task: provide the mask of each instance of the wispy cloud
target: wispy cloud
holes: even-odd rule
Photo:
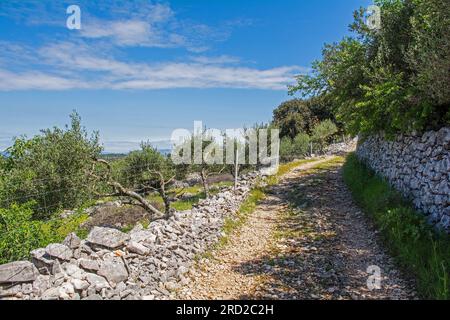
[[[154,4],[148,3],[137,8],[133,8],[135,3],[129,3],[127,7],[109,9],[113,14],[111,18],[103,18],[91,17],[84,23],[80,33],[81,37],[92,39],[102,39],[106,38],[120,46],[164,47],[170,47],[187,46],[188,43],[182,35],[178,33],[172,25],[176,22],[175,15],[170,6],[163,4]],[[127,8],[127,12],[122,12]]]
[[[137,1],[110,1],[106,2],[80,1],[80,6],[97,10],[82,9],[82,28],[80,32],[71,32],[68,40],[55,33],[55,38],[40,45],[0,41],[0,91],[23,90],[58,90],[81,89],[142,90],[177,88],[246,88],[276,90],[285,90],[287,84],[291,83],[294,75],[308,70],[297,66],[281,66],[266,68],[249,67],[239,58],[226,55],[211,55],[205,53],[214,41],[224,41],[230,36],[234,28],[249,25],[251,21],[241,20],[227,21],[220,27],[214,27],[177,18],[176,14],[168,4]],[[36,4],[33,0],[28,7],[14,1],[17,6],[1,3],[2,14],[8,14],[19,19],[33,16],[32,23],[53,25],[52,13],[61,16],[62,5]],[[154,61],[136,60],[129,54],[129,47],[185,48],[188,52],[184,59],[178,58],[166,61]],[[100,17],[92,15],[96,11],[106,12]],[[67,31],[58,19],[58,25],[67,35]],[[40,20],[38,12],[45,11]],[[24,9],[18,12],[17,7]]]
[[[167,3],[161,3],[154,1],[131,0],[127,1],[112,0],[104,1],[77,0],[75,4],[79,5],[81,9],[81,30],[71,35],[88,40],[104,40],[118,46],[129,47],[185,48],[190,52],[204,52],[208,50],[212,43],[223,41],[229,38],[233,30],[244,25],[234,20],[222,22],[215,26],[207,25],[190,20],[180,18]],[[43,25],[55,27],[54,36],[58,38],[67,37],[64,33],[66,26],[66,4],[58,2],[23,0],[0,1],[0,15],[12,19],[21,24],[35,26]],[[99,12],[103,13],[100,17],[94,14]]]
[[[178,62],[138,63],[119,60],[108,52],[99,53],[97,49],[82,42],[76,43],[62,42],[42,47],[36,50],[38,60],[43,67],[38,70],[31,70],[20,72],[12,72],[0,67],[0,90],[26,90],[30,89],[45,90],[90,89],[110,89],[117,90],[130,89],[143,90],[177,88],[248,88],[278,90],[284,90],[296,74],[306,70],[297,66],[288,66],[266,69],[258,69],[235,65],[240,60],[226,56],[210,57],[205,56],[191,57],[184,62]],[[16,52],[29,52],[25,49],[21,50],[17,49]]]
[[[4,91],[23,90],[56,90],[79,89],[83,89],[88,88],[88,84],[84,81],[78,81],[75,79],[68,79],[61,77],[36,71],[18,73],[14,73],[0,69],[0,90]]]
[[[240,60],[238,57],[234,57],[226,55],[223,55],[219,56],[194,56],[190,57],[190,60],[197,63],[206,64],[234,64],[240,62]]]

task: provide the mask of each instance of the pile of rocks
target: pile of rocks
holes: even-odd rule
[[[327,155],[344,155],[350,152],[352,152],[356,150],[357,142],[358,142],[358,138],[357,137],[355,138],[345,142],[337,143],[332,144],[327,147],[325,153]]]
[[[423,134],[399,135],[392,142],[381,135],[375,135],[365,139],[358,147],[356,155],[387,180],[405,196],[412,199],[417,209],[426,214],[430,223],[450,233],[450,127],[435,131],[430,131]]]
[[[128,234],[115,229],[99,227],[93,227],[86,240],[79,239],[75,234],[71,234],[60,244],[51,244],[44,248],[32,250],[32,261],[21,261],[0,265],[0,299],[60,299],[67,300],[90,299],[167,299],[173,296],[172,292],[189,281],[187,275],[196,257],[210,248],[222,235],[222,229],[225,218],[236,212],[259,177],[255,172],[242,177],[235,190],[229,187],[222,188],[218,194],[208,199],[203,200],[190,211],[177,212],[167,220],[155,220],[146,228],[138,224]]]

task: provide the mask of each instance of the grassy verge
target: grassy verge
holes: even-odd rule
[[[411,204],[407,201],[385,181],[359,161],[353,153],[347,157],[343,170],[344,179],[351,191],[355,200],[373,220],[381,232],[382,236],[391,252],[401,266],[415,276],[419,293],[423,298],[432,299],[450,299],[450,281],[449,277],[450,267],[450,236],[436,233],[426,222],[424,216],[414,210]]]

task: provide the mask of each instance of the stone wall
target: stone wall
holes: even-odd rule
[[[450,233],[450,128],[446,127],[438,131],[430,131],[423,134],[399,135],[393,140],[386,139],[383,135],[375,135],[363,140],[357,147],[357,156],[379,174],[384,177],[398,190],[406,197],[412,200],[417,209],[425,214],[430,223]]]
[[[172,292],[188,281],[187,272],[194,272],[191,267],[196,258],[218,241],[222,234],[222,229],[225,219],[233,216],[247,196],[253,185],[260,180],[258,173],[250,173],[241,178],[235,191],[230,187],[222,188],[220,192],[209,199],[201,200],[198,205],[191,210],[176,213],[167,220],[154,221],[146,228],[139,224],[127,234],[116,229],[100,227],[93,227],[86,240],[81,240],[74,234],[70,234],[63,243],[51,244],[44,248],[31,251],[32,261],[21,261],[0,265],[0,299],[47,300],[116,299],[166,299],[173,298]]]

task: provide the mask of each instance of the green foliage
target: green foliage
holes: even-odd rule
[[[413,44],[409,47],[406,55],[406,59],[411,68],[417,72],[413,76],[413,80],[420,93],[428,97],[433,104],[442,108],[449,108],[450,96],[450,6],[448,0],[444,0],[422,1],[414,0],[415,9],[410,21],[411,25],[411,35]],[[444,110],[438,114],[445,114]]]
[[[312,136],[311,138],[313,142],[317,145],[320,152],[322,152],[333,136],[338,130],[336,125],[330,120],[324,120],[318,124],[314,127]]]
[[[98,133],[94,133],[89,137],[86,131],[81,125],[81,121],[79,115],[74,112],[71,116],[71,125],[63,129],[57,128],[42,130],[41,134],[29,139],[22,137],[16,139],[13,146],[8,149],[9,157],[2,161],[2,176],[0,180],[0,199],[5,207],[12,203],[24,203],[34,200],[34,217],[48,218],[54,212],[60,209],[71,209],[80,205],[91,197],[89,184],[86,175],[91,165],[91,160],[99,155],[102,149],[99,144]]]
[[[284,102],[273,111],[273,126],[280,129],[280,138],[287,137],[293,139],[300,133],[305,133],[309,135],[311,134],[314,127],[321,121],[328,119],[335,120],[326,100],[319,98],[308,99],[307,100],[295,99]]]
[[[355,199],[380,229],[383,237],[391,252],[401,266],[416,276],[419,293],[425,298],[438,299],[450,299],[450,281],[449,277],[450,269],[450,239],[448,235],[436,233],[426,222],[424,216],[418,213],[391,186],[363,164],[352,154],[347,159],[343,170],[344,180],[349,187]]]
[[[292,140],[288,137],[282,138],[280,142],[280,156],[282,161],[292,161],[293,159],[300,158],[307,156],[310,152],[310,145],[311,139],[309,135],[305,133],[300,133]]]
[[[175,165],[169,156],[164,156],[155,148],[148,143],[141,143],[141,150],[134,151],[113,166],[113,170],[115,170],[116,180],[120,181],[123,186],[136,192],[144,195],[156,190],[162,198],[166,214],[170,214],[171,210],[171,199],[167,192],[171,183],[175,178],[182,179],[186,173],[185,166],[181,165]]]
[[[294,99],[282,103],[282,104],[273,111],[273,123],[275,126],[280,128],[280,138],[289,137],[293,139],[301,132],[310,133],[313,127],[318,121],[317,117],[313,113],[309,104],[308,101],[298,99]]]
[[[294,138],[293,142],[294,150],[294,154],[301,156],[305,156],[309,153],[310,149],[309,147],[311,139],[309,135],[305,133],[300,133]]]
[[[293,149],[293,143],[291,138],[289,137],[285,137],[281,139],[280,144],[280,157],[283,162],[289,161],[295,158],[295,155]]]
[[[353,134],[383,131],[390,133],[436,128],[450,123],[450,52],[449,48],[450,38],[450,13],[448,0],[378,0],[374,3],[380,7],[382,24],[380,30],[370,30],[365,24],[365,12],[363,8],[355,12],[355,22],[350,26],[357,36],[353,38],[345,38],[339,43],[329,44],[324,47],[322,60],[313,63],[313,72],[308,75],[302,75],[297,78],[297,85],[290,87],[290,93],[300,92],[304,96],[319,98],[327,101],[339,121],[344,123],[347,130]]]
[[[37,220],[33,219],[33,202],[21,205],[13,205],[9,208],[0,208],[0,264],[29,258],[30,251],[37,248],[46,246],[50,243],[60,242],[71,232],[76,232],[81,236],[85,235],[80,228],[80,224],[86,220],[89,216],[81,211],[68,218],[64,219],[56,218],[46,221]]]
[[[14,205],[9,209],[0,209],[0,263],[6,263],[10,261],[23,259],[28,257],[30,250],[38,247],[41,242],[41,232],[40,223],[31,219],[33,212],[29,205],[20,206]]]
[[[231,166],[226,165],[225,153],[223,152],[223,148],[217,140],[217,137],[211,135],[210,136],[206,130],[204,132],[195,134],[190,137],[186,138],[184,142],[175,146],[174,154],[178,155],[184,161],[184,167],[187,172],[195,172],[200,174],[205,194],[208,199],[210,194],[209,190],[208,179],[209,176],[222,172]],[[225,142],[236,144],[236,141],[229,140]]]
[[[119,180],[127,187],[134,189],[141,189],[145,186],[151,186],[158,189],[160,186],[160,177],[158,173],[162,174],[164,180],[168,180],[174,176],[180,179],[184,177],[184,172],[175,166],[171,160],[170,157],[162,155],[158,150],[147,143],[141,143],[141,150],[133,151],[114,166],[114,170],[119,177]]]

